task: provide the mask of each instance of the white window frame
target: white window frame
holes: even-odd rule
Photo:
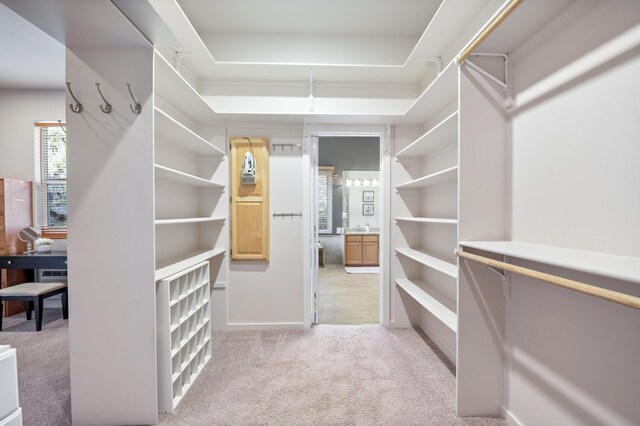
[[[319,224],[318,228],[318,233],[324,235],[333,233],[333,225],[332,221],[333,211],[333,175],[335,168],[331,166],[320,166],[318,169],[318,179],[321,176],[326,176],[327,178],[327,228],[321,228]],[[318,181],[318,189],[320,188],[320,184]],[[318,222],[320,225],[320,220]]]

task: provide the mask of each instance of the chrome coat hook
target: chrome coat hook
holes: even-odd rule
[[[101,91],[100,87],[100,83],[95,82],[97,83],[95,83],[99,93],[103,100],[105,104],[104,107],[101,103],[100,106],[100,110],[104,113],[108,114],[112,112],[112,105],[106,100]]]
[[[133,107],[131,104],[129,105],[132,112],[136,114],[140,114],[142,110],[141,106],[136,99],[132,92],[131,87],[131,83],[126,83],[127,86],[131,97],[134,103]]]
[[[76,104],[77,105],[69,104],[69,106],[70,110],[75,113],[81,113],[83,109],[83,105],[77,100],[72,91],[70,82],[66,82],[67,87],[69,91],[69,92]]]

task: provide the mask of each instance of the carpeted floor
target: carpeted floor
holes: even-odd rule
[[[24,313],[3,319],[3,329],[0,333],[0,344],[8,344],[17,349],[19,398],[23,413],[24,426],[59,426],[71,424],[70,415],[70,386],[68,334],[68,321],[62,319],[62,309],[44,309],[42,331],[35,332],[35,320],[27,321]]]
[[[453,368],[433,345],[413,329],[388,329],[378,325],[336,326],[322,325],[310,330],[254,331],[215,332],[213,357],[173,415],[160,415],[160,424],[167,425],[476,425],[504,425],[503,419],[483,418],[456,418],[455,413],[455,381]],[[13,345],[18,351],[20,402],[23,409],[25,425],[70,425],[69,366],[67,321],[61,320],[60,310],[46,310],[43,331],[35,333],[33,321],[26,323],[23,315],[5,319],[6,330],[0,333],[0,343]]]

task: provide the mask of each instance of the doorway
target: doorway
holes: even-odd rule
[[[314,214],[317,244],[316,281],[317,311],[316,324],[371,324],[380,322],[380,267],[381,261],[380,238],[381,219],[380,162],[380,136],[327,136],[317,138],[317,166],[314,172],[315,187],[315,210]]]

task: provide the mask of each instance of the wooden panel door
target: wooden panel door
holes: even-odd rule
[[[231,232],[231,260],[254,260],[269,261],[269,168],[268,138],[251,137],[250,141],[243,137],[232,137],[231,142],[230,190],[231,194],[230,224]],[[240,177],[244,155],[248,151],[252,151],[256,162],[256,184],[242,184]]]
[[[362,264],[369,266],[375,266],[379,265],[379,261],[378,256],[379,254],[377,237],[374,241],[363,241],[362,247],[363,257]]]
[[[26,244],[18,239],[18,234],[21,229],[32,226],[32,189],[31,182],[13,179],[0,179],[0,254],[22,252],[26,250]],[[0,287],[7,287],[33,280],[33,270],[7,269],[0,273]],[[10,316],[25,311],[25,302],[4,302],[4,316]]]

